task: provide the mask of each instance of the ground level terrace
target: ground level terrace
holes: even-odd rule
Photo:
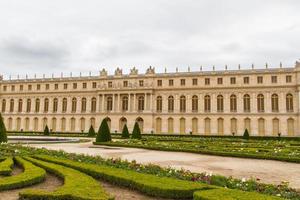
[[[130,132],[133,128],[134,124],[137,121],[143,133],[151,133],[158,134],[162,133],[173,134],[186,134],[221,135],[242,135],[247,128],[250,134],[250,135],[269,136],[278,136],[279,132],[283,136],[296,136],[300,135],[299,128],[298,116],[285,114],[283,115],[260,115],[219,115],[215,114],[207,115],[203,115],[199,114],[195,115],[182,115],[178,114],[170,115],[155,115],[143,113],[137,116],[136,114],[128,114],[122,115],[110,113],[106,115],[93,115],[89,114],[71,115],[36,115],[32,114],[24,115],[10,115],[2,114],[8,131],[43,131],[46,125],[54,132],[87,132],[91,125],[97,130],[103,118],[108,117],[108,122],[111,132],[120,132],[126,123]]]

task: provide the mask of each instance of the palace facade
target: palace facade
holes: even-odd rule
[[[123,75],[122,70],[118,68],[114,75],[110,75],[103,69],[98,76],[23,79],[11,80],[0,80],[0,94],[1,112],[8,131],[43,131],[46,124],[54,132],[87,132],[91,124],[97,130],[103,118],[107,117],[112,132],[120,132],[126,122],[130,132],[135,122],[139,123],[143,133],[166,134],[177,134],[236,135],[242,135],[245,129],[249,129],[250,135],[269,136],[277,136],[280,132],[281,136],[300,136],[299,110],[300,62],[296,62],[295,66],[290,68],[270,68],[260,69],[236,70],[187,72],[163,73],[155,73],[154,68],[148,68],[145,74],[139,74],[136,68],[131,69],[130,75]]]

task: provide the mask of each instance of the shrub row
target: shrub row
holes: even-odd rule
[[[54,192],[50,192],[39,190],[27,190],[20,193],[20,199],[28,199],[33,200],[39,199],[48,200],[52,199],[59,200],[66,200],[64,199],[73,200],[104,200],[113,199],[105,191],[101,186],[99,182],[87,175],[76,170],[63,166],[56,164],[34,159],[35,158],[25,157],[25,159],[33,163],[38,166],[43,168],[47,171],[56,175],[64,180],[64,185],[58,188]]]
[[[197,194],[206,191],[219,191],[223,192],[223,188],[202,183],[182,180],[166,177],[160,177],[153,175],[149,174],[145,174],[133,171],[101,165],[83,163],[65,159],[57,158],[52,157],[44,155],[36,155],[35,158],[59,164],[73,168],[88,174],[93,177],[102,179],[115,184],[120,185],[134,189],[139,191],[148,195],[159,197],[177,199],[189,199],[193,198],[194,192],[198,191],[194,198],[200,198],[201,195]],[[233,199],[235,198],[235,192],[236,192],[245,199],[253,193],[257,200],[270,199],[278,199],[278,198],[270,196],[260,194],[253,192],[250,195],[249,192],[244,192],[236,190],[227,190],[232,191],[231,193],[227,192],[226,194]],[[223,197],[218,199],[224,199]]]
[[[14,163],[12,157],[7,157],[9,158],[5,158],[1,163],[0,161],[0,175],[4,175],[8,176],[11,175],[12,169]]]
[[[5,190],[20,188],[42,182],[44,179],[46,175],[46,171],[21,158],[19,157],[15,157],[14,160],[16,164],[20,166],[24,169],[23,173],[14,176],[4,177],[0,179],[0,191]]]

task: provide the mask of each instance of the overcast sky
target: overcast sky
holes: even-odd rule
[[[19,74],[23,76],[27,74],[32,77],[36,72],[40,77],[44,72],[48,77],[53,73],[58,77],[61,71],[68,75],[71,70],[75,76],[81,72],[87,75],[90,70],[95,74],[104,66],[111,74],[117,66],[123,68],[123,73],[128,73],[130,68],[136,66],[142,74],[149,65],[154,66],[158,72],[163,72],[165,67],[170,71],[175,71],[176,67],[181,71],[187,71],[188,66],[197,71],[202,64],[204,69],[211,69],[214,64],[217,69],[224,69],[226,63],[230,69],[236,69],[239,63],[244,68],[249,68],[253,62],[258,67],[263,67],[267,61],[270,67],[277,67],[282,60],[284,66],[294,66],[295,61],[300,58],[300,0],[150,0],[31,0],[0,0],[0,73],[6,76]]]

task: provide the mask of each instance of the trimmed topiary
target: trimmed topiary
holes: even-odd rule
[[[136,121],[134,127],[131,138],[134,139],[141,139],[142,138],[141,133],[139,126],[137,122]]]
[[[44,134],[45,136],[49,136],[50,134],[50,132],[48,126],[46,125],[44,130]]]
[[[3,121],[3,119],[1,115],[1,112],[0,114],[0,143],[5,143],[7,142],[7,138],[5,125]]]
[[[91,125],[88,132],[88,137],[94,137],[96,134],[94,129],[92,125]]]
[[[126,123],[123,127],[122,134],[122,138],[129,138],[130,136],[129,137],[129,133]]]
[[[244,139],[249,139],[250,135],[249,137],[249,133],[247,129],[245,129],[243,136]]]
[[[109,128],[107,121],[107,118],[103,119],[99,128],[98,133],[96,138],[96,142],[106,142],[111,141],[111,136]]]

